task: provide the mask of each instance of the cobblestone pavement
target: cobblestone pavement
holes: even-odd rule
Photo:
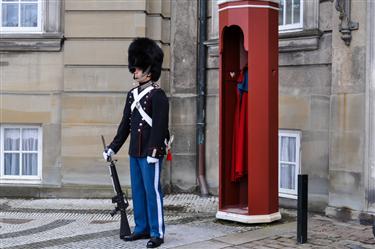
[[[239,249],[250,248],[349,248],[354,249],[375,248],[375,243],[371,226],[339,222],[317,214],[309,215],[308,234],[308,242],[302,245],[296,244],[296,232],[295,211],[281,209],[283,220],[269,224],[248,225],[232,222],[216,220],[215,215],[218,203],[217,197],[201,198],[195,195],[181,194],[164,197],[166,228],[165,242],[160,248],[213,248],[235,248]],[[131,242],[125,242],[119,239],[119,215],[112,217],[108,214],[113,205],[109,200],[37,199],[36,200],[0,199],[0,248],[14,249],[23,248],[31,249],[36,248],[47,248],[51,249],[66,248],[91,248],[95,249],[128,248],[145,248],[146,240]],[[132,227],[134,223],[130,205],[128,218]]]

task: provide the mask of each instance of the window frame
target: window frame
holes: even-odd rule
[[[0,33],[3,34],[10,34],[15,33],[13,34],[21,33],[26,34],[30,33],[35,34],[44,32],[43,31],[43,13],[45,2],[46,1],[41,0],[37,0],[37,2],[29,2],[31,3],[37,3],[38,5],[38,18],[37,23],[38,21],[38,26],[36,27],[6,27],[0,26]],[[2,23],[2,9],[4,1],[0,0],[0,23]],[[20,7],[21,3],[27,4],[28,2],[23,2],[20,0],[17,1],[19,2],[6,2],[9,3],[17,3]],[[19,15],[19,21],[21,17]]]
[[[304,27],[304,0],[300,0],[300,23],[288,24],[279,25],[279,33],[294,32],[298,31],[302,31]],[[284,23],[286,16],[286,11],[284,11],[283,20]],[[286,0],[279,0],[280,2],[282,1],[285,3]],[[292,14],[294,9],[295,8],[292,8]],[[292,4],[294,4],[294,0],[291,1],[293,1]],[[292,17],[293,19],[293,16]]]
[[[298,29],[279,30],[279,53],[302,51],[310,51],[319,49],[320,38],[324,34],[319,28],[319,20],[320,4],[322,0],[302,0],[303,13],[301,14],[302,18],[302,27]]]
[[[279,130],[278,139],[278,185],[279,197],[283,197],[293,199],[297,199],[298,189],[298,175],[300,174],[301,170],[301,133],[300,131],[292,130]],[[296,158],[295,163],[296,167],[295,174],[295,188],[294,190],[281,188],[280,186],[281,180],[281,165],[282,161],[280,160],[281,158],[281,137],[291,137],[296,138]],[[291,161],[286,163],[291,164]]]
[[[0,161],[0,183],[34,183],[36,184],[41,183],[42,177],[42,169],[43,147],[42,149],[43,143],[43,136],[42,127],[39,125],[26,125],[0,124],[0,154],[2,159]],[[5,175],[4,172],[4,128],[16,128],[20,129],[21,134],[20,139],[21,143],[22,143],[22,129],[29,128],[38,129],[38,149],[37,154],[38,152],[37,159],[38,160],[37,167],[37,175],[29,176],[31,175],[21,175],[22,167],[22,160],[20,160],[20,170],[19,175]],[[20,148],[19,152],[21,157],[23,151],[20,143]]]
[[[63,28],[63,7],[64,5],[63,0],[40,0],[41,2],[41,27],[40,32],[0,32],[0,52],[25,51],[29,52],[33,51],[60,52],[62,48],[64,39]]]

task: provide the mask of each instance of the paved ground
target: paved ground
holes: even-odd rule
[[[216,197],[203,198],[193,195],[171,195],[165,197],[166,231],[165,242],[161,248],[208,248],[212,249],[221,248],[235,248],[239,249],[250,248],[349,248],[354,249],[375,248],[375,242],[372,232],[372,227],[353,223],[344,223],[315,214],[310,214],[308,229],[308,243],[302,245],[296,244],[296,232],[295,211],[281,209],[283,220],[271,224],[247,225],[214,219],[218,201]],[[124,242],[118,238],[119,216],[110,217],[109,212],[113,205],[109,200],[96,200],[48,199],[38,200],[0,199],[0,248],[25,248],[29,249],[38,248],[56,249],[61,248],[107,248],[145,248],[146,240],[131,242]],[[134,224],[130,208],[129,220],[132,227]]]

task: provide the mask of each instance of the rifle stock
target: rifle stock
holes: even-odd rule
[[[124,239],[125,236],[129,236],[131,233],[128,221],[126,212],[120,211],[121,213],[120,231],[120,238],[123,239]]]
[[[122,240],[126,236],[130,235],[131,233],[129,223],[127,217],[126,210],[129,205],[127,198],[127,197],[122,190],[121,187],[118,176],[115,164],[116,160],[112,160],[112,158],[109,158],[110,166],[109,164],[110,173],[112,181],[113,188],[116,195],[112,197],[112,203],[116,203],[116,205],[115,209],[110,212],[110,215],[113,216],[119,211],[121,216],[120,223],[120,237]],[[105,140],[104,142],[104,138],[102,135],[102,140],[104,148],[105,149],[106,149]]]

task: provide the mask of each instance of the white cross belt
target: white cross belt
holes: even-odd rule
[[[133,111],[135,107],[136,108],[144,120],[148,123],[151,128],[152,126],[152,120],[150,116],[144,111],[140,103],[141,99],[147,94],[154,88],[153,86],[149,86],[138,95],[138,88],[135,88],[132,92],[134,99],[134,100],[131,106],[131,111]]]

